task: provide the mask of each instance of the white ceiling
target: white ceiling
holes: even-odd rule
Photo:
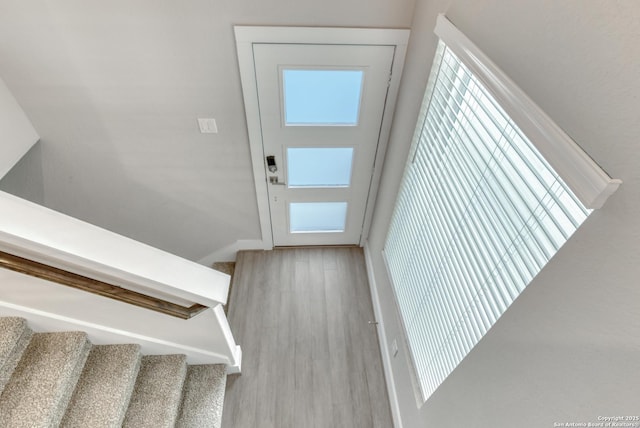
[[[42,141],[2,183],[3,188],[60,211],[190,259],[199,260],[239,239],[259,239],[260,233],[232,26],[236,24],[259,25],[337,26],[409,28],[415,0],[339,0],[313,1],[273,0],[93,1],[2,0],[0,7],[0,75],[29,116],[40,135]],[[216,117],[219,134],[199,134],[197,117]]]

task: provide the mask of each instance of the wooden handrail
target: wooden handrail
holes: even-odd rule
[[[183,319],[189,319],[208,308],[208,307],[197,303],[187,307],[158,298],[149,296],[104,282],[24,258],[0,251],[0,267],[61,284],[137,306]]]

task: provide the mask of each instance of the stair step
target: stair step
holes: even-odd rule
[[[182,391],[187,371],[186,356],[182,355],[165,355],[161,356],[143,356],[140,370],[122,427],[149,428],[173,427],[177,418],[181,401]]]
[[[121,427],[133,390],[140,367],[141,358],[139,345],[103,345],[93,346],[85,365],[61,425],[66,428],[75,427],[80,428],[89,427],[94,428]]]
[[[203,427],[220,428],[222,420],[222,412],[227,375],[225,365],[218,364],[216,365],[193,365],[188,367],[183,396],[180,414],[175,427],[182,428],[199,428]]]
[[[81,373],[91,346],[84,332],[67,332],[63,333],[34,333],[0,398],[0,427],[54,427],[59,425]]]
[[[140,427],[220,428],[226,381],[226,366],[222,364],[187,366],[185,355],[140,356],[140,345],[104,345],[92,346],[84,332],[48,333],[33,333],[23,318],[13,317],[0,317],[0,428],[89,427],[93,428]]]
[[[8,382],[24,351],[28,345],[32,335],[32,330],[28,327],[25,319],[16,317],[5,317],[0,319],[0,332],[3,332],[0,336],[0,395]]]

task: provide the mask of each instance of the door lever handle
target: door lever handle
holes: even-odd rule
[[[278,181],[278,177],[276,176],[270,176],[269,179],[270,184],[275,185],[281,185],[286,186],[286,183]]]

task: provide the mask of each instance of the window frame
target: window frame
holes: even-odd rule
[[[439,14],[434,32],[485,86],[504,110],[531,141],[587,208],[592,209],[601,208],[610,195],[614,193],[622,182],[618,179],[613,179],[519,87],[481,50],[444,15]]]

